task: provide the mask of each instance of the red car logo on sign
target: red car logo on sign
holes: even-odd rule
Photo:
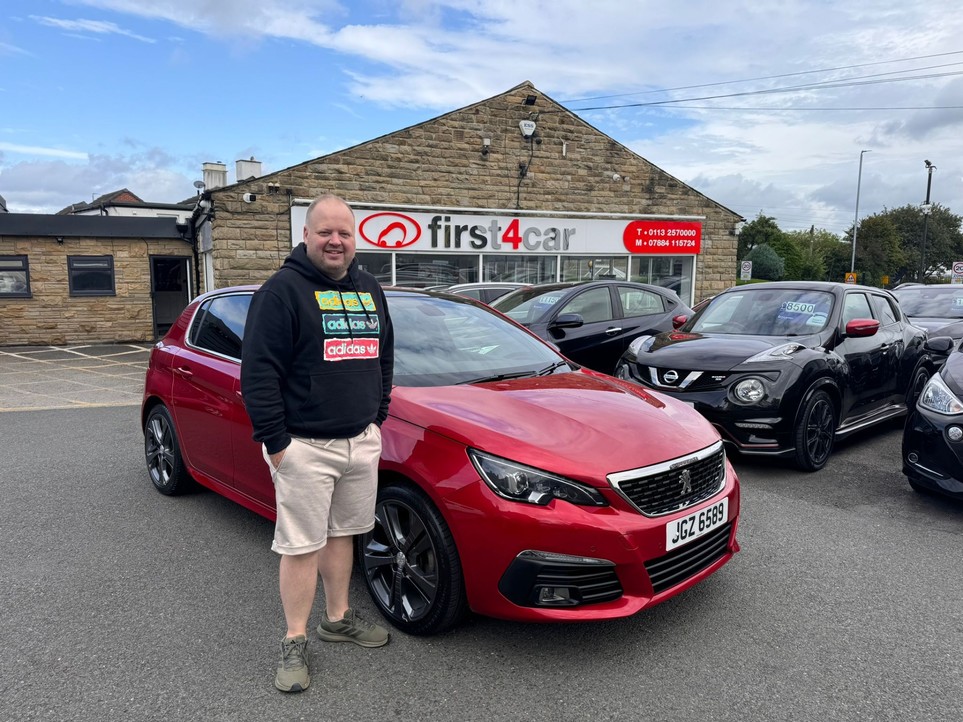
[[[368,216],[359,224],[358,234],[365,242],[380,248],[402,248],[413,244],[421,237],[421,227],[417,222],[408,216],[392,212],[380,212]]]

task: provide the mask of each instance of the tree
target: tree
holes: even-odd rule
[[[834,250],[841,258],[844,248],[848,254],[850,246],[843,244],[839,236],[824,229],[817,229],[812,225],[809,231],[791,231],[786,233],[799,250],[802,258],[798,278],[802,280],[843,280],[843,276],[831,277],[827,270],[827,260],[833,256]]]
[[[954,261],[963,260],[963,234],[961,230],[962,218],[939,204],[934,204],[926,223],[925,275],[930,278],[940,270],[950,268]],[[900,241],[907,277],[922,280],[919,275],[922,258],[922,246],[924,222],[924,214],[919,206],[911,204],[890,210],[885,210],[880,215],[889,218],[895,228]],[[856,244],[860,243],[859,236]]]
[[[747,223],[743,226],[738,235],[737,260],[740,261],[748,258],[748,254],[757,246],[767,244],[782,238],[783,232],[778,226],[773,217],[764,216],[761,211],[754,220]]]
[[[803,251],[791,236],[783,231],[778,237],[774,237],[768,244],[777,253],[784,263],[783,280],[806,280],[803,274],[803,264],[804,258]]]
[[[896,227],[891,218],[885,215],[877,214],[863,219],[858,228],[855,265],[860,283],[882,286],[882,276],[895,276],[900,268],[905,267],[905,254],[900,243],[900,237]]]
[[[752,274],[753,278],[775,281],[782,279],[784,274],[784,262],[773,248],[766,244],[762,244],[754,247],[748,254],[745,260],[752,261]]]

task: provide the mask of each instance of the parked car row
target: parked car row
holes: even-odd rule
[[[790,457],[803,469],[816,470],[827,464],[836,439],[908,412],[903,441],[904,471],[914,489],[963,497],[963,352],[951,336],[932,338],[908,319],[894,295],[878,288],[831,283],[768,283],[735,287],[713,296],[695,314],[669,290],[617,280],[525,286],[488,305],[444,291],[385,289],[395,327],[395,386],[384,436],[375,530],[359,538],[357,552],[367,590],[382,613],[397,628],[412,634],[436,634],[456,624],[466,612],[525,621],[589,620],[627,616],[670,598],[718,571],[740,549],[736,539],[740,510],[739,483],[725,450]],[[255,286],[212,291],[194,300],[151,353],[142,410],[146,462],[152,484],[162,493],[175,495],[197,482],[269,518],[275,518],[273,487],[244,407],[239,368],[247,309]]]

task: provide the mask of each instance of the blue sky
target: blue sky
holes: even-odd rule
[[[234,160],[255,156],[267,173],[309,160],[497,95],[526,80],[638,154],[751,220],[762,211],[786,229],[817,227],[843,234],[853,223],[860,151],[864,149],[859,216],[924,200],[926,188],[925,158],[935,164],[931,199],[963,215],[963,16],[949,3],[904,1],[734,0],[584,0],[407,0],[7,0],[0,10],[0,192],[11,212],[51,212],[125,186],[145,200],[170,203],[190,197],[204,161],[224,161],[233,182]]]

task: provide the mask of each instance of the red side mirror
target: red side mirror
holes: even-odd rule
[[[869,337],[874,335],[878,330],[880,325],[879,321],[872,319],[855,319],[848,322],[845,329],[847,336],[854,337]]]
[[[678,315],[673,317],[672,324],[674,329],[678,329],[688,321],[688,316],[684,315]]]

